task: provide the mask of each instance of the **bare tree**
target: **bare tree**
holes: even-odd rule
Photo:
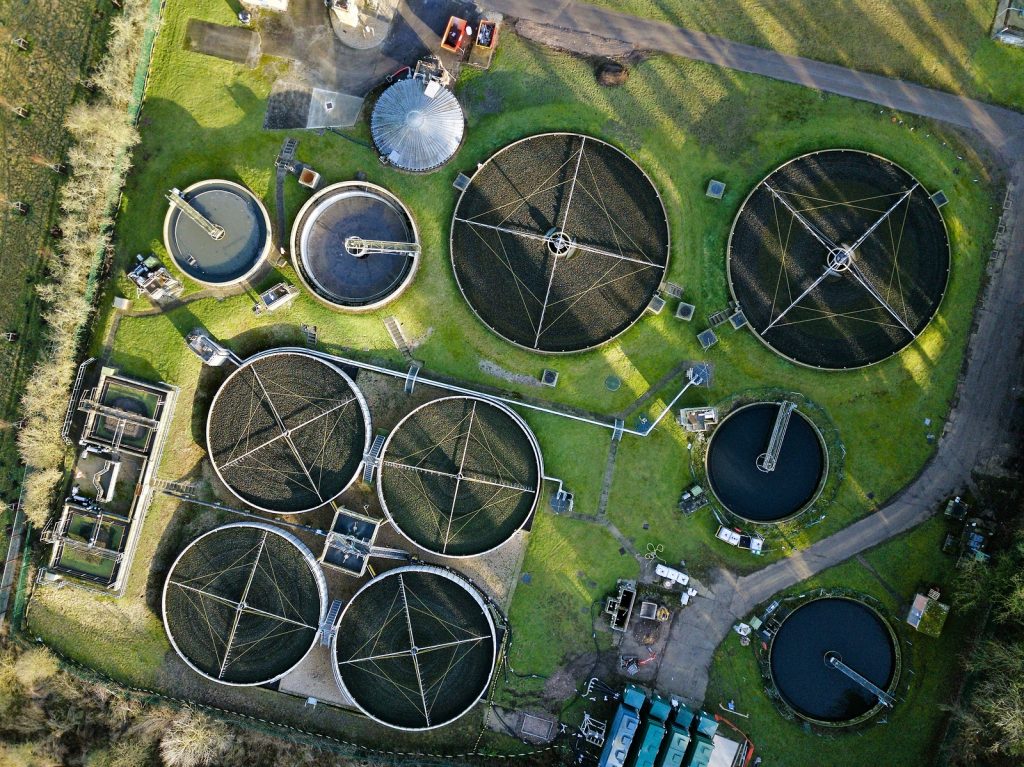
[[[60,436],[81,335],[91,313],[89,282],[107,249],[116,200],[130,166],[130,155],[139,138],[126,109],[130,88],[122,88],[130,70],[134,79],[148,18],[148,4],[143,0],[129,0],[125,13],[113,26],[109,51],[98,71],[105,98],[95,103],[77,103],[69,109],[64,125],[75,142],[68,154],[73,171],[59,193],[62,216],[58,224],[65,235],[56,256],[50,259],[51,280],[37,290],[46,307],[44,318],[47,325],[45,349],[28,382],[21,402],[25,425],[17,436],[20,453],[29,471],[25,489],[25,511],[30,520],[41,526],[49,515],[55,484],[62,478],[67,451]]]
[[[226,725],[193,709],[184,709],[173,720],[160,740],[160,754],[166,767],[205,767],[212,764],[232,745],[233,735]]]

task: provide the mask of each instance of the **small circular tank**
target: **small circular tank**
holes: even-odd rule
[[[271,248],[271,221],[265,206],[249,189],[235,182],[219,179],[212,179],[196,183],[182,191],[174,190],[168,193],[169,205],[164,224],[164,244],[178,268],[195,281],[211,287],[224,288],[244,282],[253,277],[264,263]]]

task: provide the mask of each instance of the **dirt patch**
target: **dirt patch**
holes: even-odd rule
[[[525,385],[538,387],[541,386],[539,378],[525,374],[512,372],[505,369],[493,361],[481,359],[478,364],[479,369],[483,372],[506,381]]]
[[[312,98],[312,89],[302,85],[282,80],[278,80],[273,86],[268,102],[264,120],[264,129],[273,130],[306,129]]]
[[[245,65],[253,69],[259,61],[260,53],[260,45],[259,36],[252,30],[240,27],[232,27],[195,19],[190,19],[187,24],[185,44],[186,49]]]
[[[501,113],[504,108],[504,98],[500,88],[492,85],[488,84],[470,100],[468,107],[470,113],[477,117]]]
[[[623,85],[627,82],[629,75],[629,70],[621,63],[614,61],[604,61],[597,66],[595,70],[595,76],[598,83],[603,86],[608,87],[618,87]]]
[[[571,30],[521,19],[516,22],[515,30],[522,38],[559,50],[613,59],[626,57],[634,52],[635,48],[631,43],[588,33]]]
[[[543,700],[547,703],[562,704],[567,700],[575,696],[591,677],[597,677],[609,683],[616,675],[616,655],[612,652],[589,652],[578,656],[568,663],[558,668],[546,681],[542,693]]]

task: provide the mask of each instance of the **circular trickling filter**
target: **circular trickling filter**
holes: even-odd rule
[[[505,147],[480,166],[459,199],[451,227],[451,251],[454,272],[463,295],[481,321],[501,337],[528,350],[549,353],[576,352],[596,347],[621,335],[640,319],[662,282],[669,261],[670,235],[665,209],[654,183],[632,159],[610,144],[588,136],[565,132],[531,136]]]
[[[488,689],[496,660],[498,644],[495,625],[482,595],[467,580],[449,570],[429,565],[412,565],[388,571],[367,582],[346,605],[341,614],[333,646],[335,677],[340,687],[359,709],[380,724],[403,730],[429,730],[451,723],[472,709]]]
[[[771,349],[794,362],[823,369],[849,369],[873,364],[900,352],[917,338],[937,312],[950,276],[950,246],[941,213],[927,190],[907,171],[881,156],[854,150],[826,150],[797,157],[771,173],[752,190],[736,216],[729,239],[727,260],[730,288],[754,334]]]
[[[238,499],[262,511],[285,514],[314,510],[335,499],[356,479],[369,446],[371,430],[368,408],[358,387],[344,370],[323,358],[296,351],[272,351],[250,358],[226,379],[213,398],[207,421],[207,443],[209,456],[219,478]]]
[[[315,644],[326,609],[327,587],[321,568],[308,548],[294,535],[264,523],[244,522],[223,526],[198,537],[179,554],[168,573],[163,592],[162,607],[165,630],[174,649],[189,667],[211,680],[227,685],[246,686],[267,684],[283,677],[303,660]]]
[[[450,557],[467,557],[483,554],[503,545],[528,523],[538,503],[544,473],[540,447],[530,428],[518,415],[500,403],[469,396],[455,396],[433,400],[413,410],[392,431],[383,448],[377,483],[378,493],[384,511],[399,532],[416,545],[435,554]]]

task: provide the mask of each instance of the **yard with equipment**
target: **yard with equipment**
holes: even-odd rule
[[[288,178],[274,187],[284,133],[263,130],[265,108],[282,62],[266,56],[252,68],[187,49],[190,19],[234,25],[234,9],[220,0],[186,0],[165,7],[134,161],[117,226],[113,278],[105,285],[89,353],[126,375],[180,388],[158,476],[188,485],[201,502],[248,508],[305,536],[323,535],[335,513],[323,506],[343,493],[369,494],[374,459],[380,510],[395,545],[414,546],[418,556],[492,557],[509,576],[498,597],[482,564],[469,581],[443,572],[387,570],[349,600],[330,651],[340,687],[371,721],[322,705],[313,726],[300,698],[200,681],[187,668],[243,686],[276,679],[307,657],[327,657],[314,639],[328,604],[310,597],[301,616],[265,582],[259,615],[248,609],[245,578],[262,573],[260,540],[199,554],[218,539],[198,536],[238,515],[158,495],[145,522],[123,600],[41,587],[31,599],[28,629],[67,656],[127,684],[349,739],[371,747],[457,754],[477,747],[502,754],[521,746],[498,730],[478,700],[577,716],[576,688],[593,669],[619,668],[618,639],[600,625],[601,601],[624,580],[651,578],[655,563],[686,569],[696,596],[721,567],[748,573],[868,516],[916,476],[931,454],[949,413],[1005,182],[964,135],[932,122],[770,80],[661,56],[632,61],[623,87],[603,88],[590,60],[548,50],[505,31],[488,70],[464,68],[453,90],[466,114],[465,134],[452,161],[427,176],[379,161],[367,119],[349,131],[303,132],[291,150],[329,185],[350,181],[400,214],[393,228],[363,232],[360,205],[342,210]],[[836,373],[803,365],[820,349],[812,343],[772,351],[773,306],[728,324],[748,303],[730,284],[729,237],[748,194],[788,161],[825,148],[889,160],[923,189],[945,191],[947,204],[925,210],[950,244],[937,295],[929,282],[906,338],[892,329],[838,351],[850,328],[827,333],[828,367],[865,367]],[[166,189],[209,179],[235,181],[297,228],[268,233],[294,249],[292,262],[258,246],[225,282],[255,268],[256,282],[224,292],[165,244]],[[809,753],[814,744],[759,696],[756,660],[730,636],[717,655],[707,706],[729,699],[758,710],[751,734],[768,759]],[[503,405],[461,394],[420,405],[421,382],[393,395],[345,361],[286,350],[220,369],[201,365],[183,340],[198,327],[243,359],[279,347],[298,347],[420,375],[505,399]],[[819,577],[812,585],[848,583],[874,596],[915,588],[923,578],[945,579],[940,553],[923,547],[904,576],[880,560],[870,572],[853,562]],[[906,740],[907,764],[927,753],[955,679],[937,661],[950,651],[945,645],[912,652],[929,671],[894,717],[921,706],[932,728]],[[759,416],[730,453],[674,422],[678,407],[720,406],[722,439],[745,412]],[[140,254],[153,253],[184,286],[183,294],[154,307],[126,276]],[[240,618],[296,636],[278,654],[230,660]],[[279,312],[253,309],[261,292],[283,283],[309,286]],[[885,749],[886,728],[865,729],[837,766]],[[760,281],[786,277],[776,241],[753,270]],[[684,516],[679,494],[704,479],[709,505]],[[366,275],[374,241],[408,248]],[[318,591],[285,544],[294,589]],[[898,230],[886,228],[886,241],[868,246],[898,262]],[[739,489],[725,486],[730,460],[751,463]],[[465,649],[472,673],[455,680],[453,645]],[[887,210],[873,206],[842,220],[867,226]],[[798,268],[836,278],[827,254]],[[212,635],[195,630],[203,606],[215,605]],[[257,548],[244,573],[223,552]],[[699,361],[710,371],[673,401]],[[800,486],[784,497],[772,486],[799,472]],[[715,517],[728,507],[743,523],[742,534]],[[459,719],[439,732],[396,734],[373,722],[419,732]],[[953,614],[946,633],[966,638],[968,626]],[[396,689],[396,705],[381,706],[379,685]],[[809,214],[828,237],[844,237],[818,214]],[[705,350],[696,335],[713,327],[718,342]],[[572,494],[572,504],[551,508],[556,488]],[[172,615],[166,636],[158,612],[167,573],[163,605]],[[442,630],[461,621],[476,628],[464,637]],[[229,595],[215,584],[221,571],[232,571]],[[177,225],[204,228],[176,206]],[[677,590],[672,592],[672,611],[689,609]],[[689,323],[676,309],[682,303],[697,307]],[[800,226],[791,211],[770,221]],[[261,647],[256,627],[240,643]],[[370,249],[343,252],[356,236]],[[855,207],[863,184],[843,198]],[[725,186],[709,197],[711,178]]]

